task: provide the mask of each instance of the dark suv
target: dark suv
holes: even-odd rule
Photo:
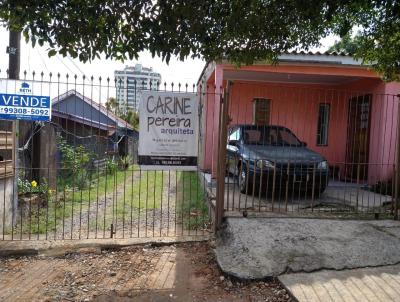
[[[227,154],[227,171],[237,177],[240,190],[243,193],[251,194],[256,190],[260,193],[289,191],[290,192],[304,191],[319,195],[325,190],[328,181],[329,167],[327,161],[319,154],[307,148],[306,143],[302,142],[286,127],[278,126],[237,125],[231,128],[228,135]]]

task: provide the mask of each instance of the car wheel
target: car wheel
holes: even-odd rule
[[[239,188],[241,193],[246,194],[251,194],[252,190],[253,187],[249,177],[248,176],[248,172],[244,168],[240,171],[239,170],[238,181]]]

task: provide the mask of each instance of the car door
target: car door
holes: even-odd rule
[[[240,152],[240,127],[235,127],[230,130],[228,138],[227,147],[227,172],[231,173],[232,174],[237,174],[237,170],[236,172],[237,167],[238,159]]]

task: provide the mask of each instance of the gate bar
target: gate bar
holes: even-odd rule
[[[396,152],[397,150],[395,173],[395,193],[394,214],[394,219],[397,220],[399,219],[399,204],[400,204],[399,200],[400,176],[400,119],[398,116],[397,118],[397,145]],[[398,109],[398,115],[400,112],[400,94],[397,95],[398,101],[397,107]]]

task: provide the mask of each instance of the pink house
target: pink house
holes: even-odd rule
[[[396,154],[398,121],[398,105],[400,89],[400,82],[384,83],[378,74],[349,56],[339,53],[307,53],[302,52],[280,55],[278,65],[260,63],[238,68],[226,62],[211,62],[206,65],[199,79],[202,91],[201,103],[200,160],[201,168],[216,175],[220,100],[227,83],[231,82],[229,114],[231,127],[237,124],[268,124],[285,126],[293,131],[299,139],[307,143],[308,148],[320,153],[328,160],[332,177],[338,180],[346,180],[372,184],[381,181],[388,181],[393,177]]]

